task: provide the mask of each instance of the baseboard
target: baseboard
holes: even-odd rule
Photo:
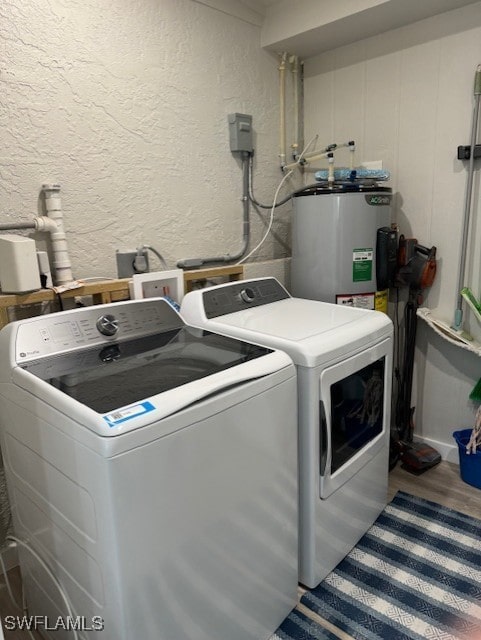
[[[438,441],[431,438],[421,437],[415,434],[414,435],[414,440],[417,441],[422,442],[432,447],[437,450],[440,454],[443,460],[459,465],[459,454],[457,445],[455,443],[451,445],[444,442]]]

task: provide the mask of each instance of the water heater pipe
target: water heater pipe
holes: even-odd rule
[[[338,149],[347,148],[351,150],[354,145],[355,148],[355,141],[349,141],[342,144],[333,143],[322,149],[318,151],[314,151],[303,154],[303,159],[310,160],[317,159],[317,157],[327,157],[318,155],[321,154],[332,152]]]
[[[348,144],[350,153],[350,169],[354,171],[355,161],[355,142],[351,140]]]
[[[321,153],[315,152],[312,156],[309,154],[300,155],[297,161],[287,164],[283,166],[283,170],[286,171],[290,170],[297,166],[303,166],[310,163],[311,161],[315,160],[329,157],[330,152]]]
[[[287,53],[285,52],[280,55],[279,74],[279,85],[280,107],[279,130],[279,138],[280,142],[279,145],[280,151],[279,155],[281,168],[284,168],[286,161],[286,121],[285,114],[286,110],[285,99],[285,76],[287,57]]]
[[[215,264],[219,263],[224,264],[239,260],[246,252],[249,244],[250,236],[250,210],[249,187],[249,160],[250,156],[249,152],[242,152],[243,186],[243,193],[242,197],[243,207],[243,232],[242,245],[240,251],[233,255],[227,254],[223,256],[200,258],[193,258],[182,260],[177,263],[177,267],[183,269],[192,269],[201,267],[207,264]]]
[[[328,160],[328,184],[329,188],[332,188],[334,184],[334,154],[331,152],[327,154]]]
[[[297,160],[299,152],[299,59],[296,55],[290,57],[291,69],[293,80],[293,109],[294,107],[293,121],[294,137],[291,145],[292,151],[292,156],[293,160]]]
[[[55,224],[55,229],[50,231],[52,251],[53,255],[53,263],[55,284],[59,285],[69,283],[73,281],[73,277],[72,273],[63,221],[60,193],[60,185],[56,184],[45,184],[41,186],[45,197],[45,205],[48,218],[52,220]]]

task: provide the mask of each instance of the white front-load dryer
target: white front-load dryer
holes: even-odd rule
[[[191,324],[241,339],[254,341],[287,352],[297,366],[298,380],[299,475],[300,505],[299,544],[299,564],[300,582],[313,588],[340,562],[372,524],[386,504],[387,496],[390,423],[393,325],[384,313],[291,297],[275,278],[260,278],[196,290],[184,296],[180,314]]]
[[[56,640],[99,638],[106,640],[267,640],[296,604],[298,532],[296,370],[286,354],[187,326],[163,299],[149,299],[91,307],[33,318],[10,324],[0,332],[0,419],[3,455],[29,615],[43,622],[42,635]],[[71,613],[60,593],[59,586],[71,607]],[[42,561],[50,568],[52,576],[44,571]]]

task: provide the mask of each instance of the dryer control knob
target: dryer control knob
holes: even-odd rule
[[[110,314],[105,314],[107,315],[100,316],[97,321],[96,326],[99,332],[104,335],[109,336],[113,336],[117,332],[118,328],[118,322],[114,316]]]
[[[241,300],[247,303],[248,303],[252,302],[255,298],[255,293],[253,289],[251,288],[246,288],[241,290],[239,295]]]

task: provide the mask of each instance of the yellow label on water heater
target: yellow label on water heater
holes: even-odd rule
[[[377,291],[375,294],[375,300],[374,309],[381,312],[388,313],[388,289],[381,291]]]

